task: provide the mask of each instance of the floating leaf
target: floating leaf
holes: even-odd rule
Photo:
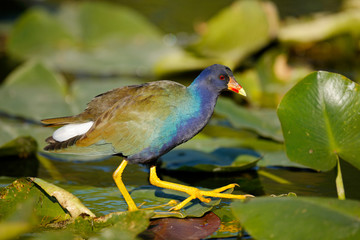
[[[160,75],[183,71],[198,70],[215,63],[226,65],[233,68],[239,65],[239,63],[251,54],[258,51],[271,41],[276,35],[278,31],[278,16],[275,6],[270,2],[253,1],[248,0],[246,1],[236,1],[228,7],[223,9],[216,15],[207,22],[202,24],[198,27],[200,34],[199,40],[195,43],[188,46],[186,50],[179,49],[175,49],[162,57],[156,65],[156,73]]]
[[[51,13],[42,8],[32,9],[25,13],[15,24],[10,36],[7,47],[10,55],[23,59],[40,58],[55,69],[73,73],[82,73],[111,76],[128,74],[137,75],[147,75],[152,74],[154,63],[166,52],[173,49],[164,43],[162,33],[153,25],[138,13],[128,8],[115,4],[103,2],[63,3],[61,8]],[[31,31],[30,42],[27,36]]]
[[[55,49],[59,49],[69,47],[75,45],[75,40],[67,30],[57,20],[52,17],[50,13],[39,8],[35,8],[27,11],[18,19],[13,28],[7,42],[7,52],[11,55],[21,59],[26,59],[36,57],[42,57],[51,55]]]
[[[359,113],[360,111],[360,92],[359,85],[338,74],[320,71],[310,74],[289,91],[285,96],[279,106],[278,113],[284,134],[287,156],[293,161],[310,167],[315,169],[327,171],[335,167],[338,157],[350,163],[360,169],[359,155],[360,133],[359,129],[360,123]]]
[[[272,138],[279,141],[283,140],[280,124],[275,111],[270,109],[252,110],[247,109],[243,107],[236,105],[232,100],[220,98],[217,103],[215,110],[216,113],[225,116],[235,128],[246,129],[250,129],[256,132],[262,136]]]
[[[35,227],[37,222],[34,217],[33,208],[36,204],[35,199],[31,198],[23,202],[19,203],[16,207],[15,211],[0,222],[0,240],[16,239],[22,234],[31,231]]]
[[[17,205],[23,202],[27,199],[34,198],[38,204],[33,208],[34,211],[41,221],[38,223],[42,226],[46,226],[47,224],[70,219],[71,217],[68,212],[61,207],[61,205],[50,196],[43,193],[41,189],[37,187],[33,182],[24,178],[22,178],[15,181],[10,185],[5,188],[0,189],[0,196],[2,208],[1,206],[0,211],[0,218],[2,219],[10,214],[15,211]]]
[[[66,209],[73,219],[74,218],[75,218],[82,214],[83,214],[87,215],[91,217],[95,217],[95,215],[81,203],[79,199],[70,193],[61,188],[47,182],[41,179],[37,178],[30,178],[30,180],[40,186],[42,190],[48,194],[50,196],[56,198],[56,199],[62,207],[62,208]]]
[[[117,38],[121,41],[135,38],[139,41],[147,41],[151,39],[159,40],[161,37],[161,32],[144,17],[132,9],[122,5],[105,2],[85,2],[81,4],[74,3],[61,5],[58,18],[63,25],[69,30],[88,47],[93,47],[106,42],[111,38]]]
[[[90,237],[95,232],[99,232],[98,236],[89,239],[95,240],[99,240],[118,239],[121,235],[121,239],[130,240],[135,239],[137,235],[146,230],[148,226],[150,221],[150,217],[153,215],[153,211],[134,211],[132,212],[117,212],[113,213],[103,216],[95,218],[78,218],[75,223],[67,226],[67,229],[77,233],[81,235],[86,238]]]
[[[345,11],[333,14],[324,15],[320,15],[310,20],[308,16],[306,19],[295,22],[290,23],[285,25],[279,32],[279,40],[283,42],[298,43],[305,43],[325,40],[336,36],[350,34],[355,36],[359,34],[360,24],[360,9],[352,8]]]
[[[39,120],[43,118],[49,117],[49,109],[51,109],[51,113],[57,116],[63,116],[71,113],[71,108],[65,101],[66,92],[65,81],[60,75],[56,74],[41,62],[32,61],[24,64],[11,73],[5,80],[0,89],[0,110],[8,114],[19,116],[29,119],[33,119]]]
[[[38,178],[23,178],[15,181],[10,185],[1,189],[0,196],[2,207],[0,210],[0,219],[8,218],[16,210],[18,205],[23,203],[27,199],[34,199],[35,203],[31,210],[39,221],[37,227],[42,227],[60,229],[66,229],[79,234],[85,237],[106,227],[114,226],[113,232],[124,231],[124,234],[136,235],[148,226],[150,217],[154,215],[152,211],[122,212],[114,212],[103,216],[97,217],[88,209],[82,204],[78,198],[63,189]],[[117,223],[121,223],[120,227]]]
[[[278,25],[278,21],[276,9],[273,4],[269,2],[251,1],[235,1],[231,6],[222,10],[207,23],[200,39],[199,42],[189,47],[199,54],[205,56],[220,58],[231,67],[233,67],[250,54],[258,50],[270,42],[277,33]]]
[[[246,202],[235,201],[231,204],[235,216],[237,216],[247,232],[255,239],[307,239],[310,237],[314,239],[356,239],[360,238],[360,202],[351,200],[340,200],[328,198],[290,197],[273,198],[271,197],[259,197]]]
[[[179,239],[179,235],[183,239],[202,239],[210,235],[217,230],[220,225],[220,220],[218,216],[211,212],[209,212],[204,216],[200,218],[188,218],[184,219],[168,218],[163,218],[152,221],[150,225],[148,230],[145,232],[145,236],[155,236],[155,239]]]

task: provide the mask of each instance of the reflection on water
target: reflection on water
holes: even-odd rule
[[[267,178],[261,176],[260,179],[267,195],[276,194],[276,195],[290,192],[294,192],[299,196],[310,196],[333,197],[337,198],[336,186],[335,183],[336,173],[335,169],[328,172],[320,172],[296,170],[278,169],[271,169],[267,168],[266,171],[290,181],[293,184],[287,185],[283,184],[279,184]],[[347,199],[355,199],[360,200],[360,194],[358,190],[360,186],[360,171],[353,167],[349,164],[342,161],[341,165],[345,191]]]

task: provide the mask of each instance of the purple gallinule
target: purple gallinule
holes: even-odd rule
[[[210,191],[205,191],[192,187],[173,183],[160,180],[157,175],[155,164],[158,158],[180,144],[186,142],[200,132],[208,122],[213,112],[219,94],[224,90],[230,90],[242,95],[246,96],[245,91],[236,81],[231,70],[226,66],[215,64],[202,71],[189,87],[170,81],[158,81],[118,88],[96,96],[87,106],[84,112],[74,116],[46,119],[41,122],[47,126],[60,127],[45,141],[49,144],[45,147],[46,151],[61,153],[95,155],[119,155],[123,157],[123,161],[113,174],[114,180],[127,203],[130,212],[138,209],[124,185],[122,179],[122,174],[128,162],[133,163],[143,163],[150,164],[150,184],[160,187],[185,192],[191,196],[186,199],[171,209],[179,210],[192,200],[197,198],[205,203],[211,200],[203,196],[222,198],[229,198],[244,199],[248,195],[240,195],[226,194],[222,192],[237,185],[232,184]]]

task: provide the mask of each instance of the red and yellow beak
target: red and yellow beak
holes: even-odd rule
[[[246,96],[246,92],[245,91],[242,87],[234,78],[235,77],[230,77],[230,78],[229,82],[227,86],[228,86],[228,89],[241,95]]]

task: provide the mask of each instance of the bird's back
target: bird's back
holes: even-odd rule
[[[131,160],[133,158],[135,162],[141,162],[148,161],[162,154],[163,151],[168,151],[164,148],[171,148],[179,143],[172,141],[178,132],[184,120],[188,119],[196,111],[198,106],[194,105],[192,97],[183,85],[169,81],[159,81],[140,85],[130,86],[119,88],[97,96],[90,102],[84,112],[75,116],[55,119],[43,120],[44,124],[49,124],[53,126],[80,123],[93,122],[91,128],[85,133],[61,142],[57,141],[51,137],[48,140],[49,144],[46,150],[57,152],[66,153],[96,155],[122,154]]]

